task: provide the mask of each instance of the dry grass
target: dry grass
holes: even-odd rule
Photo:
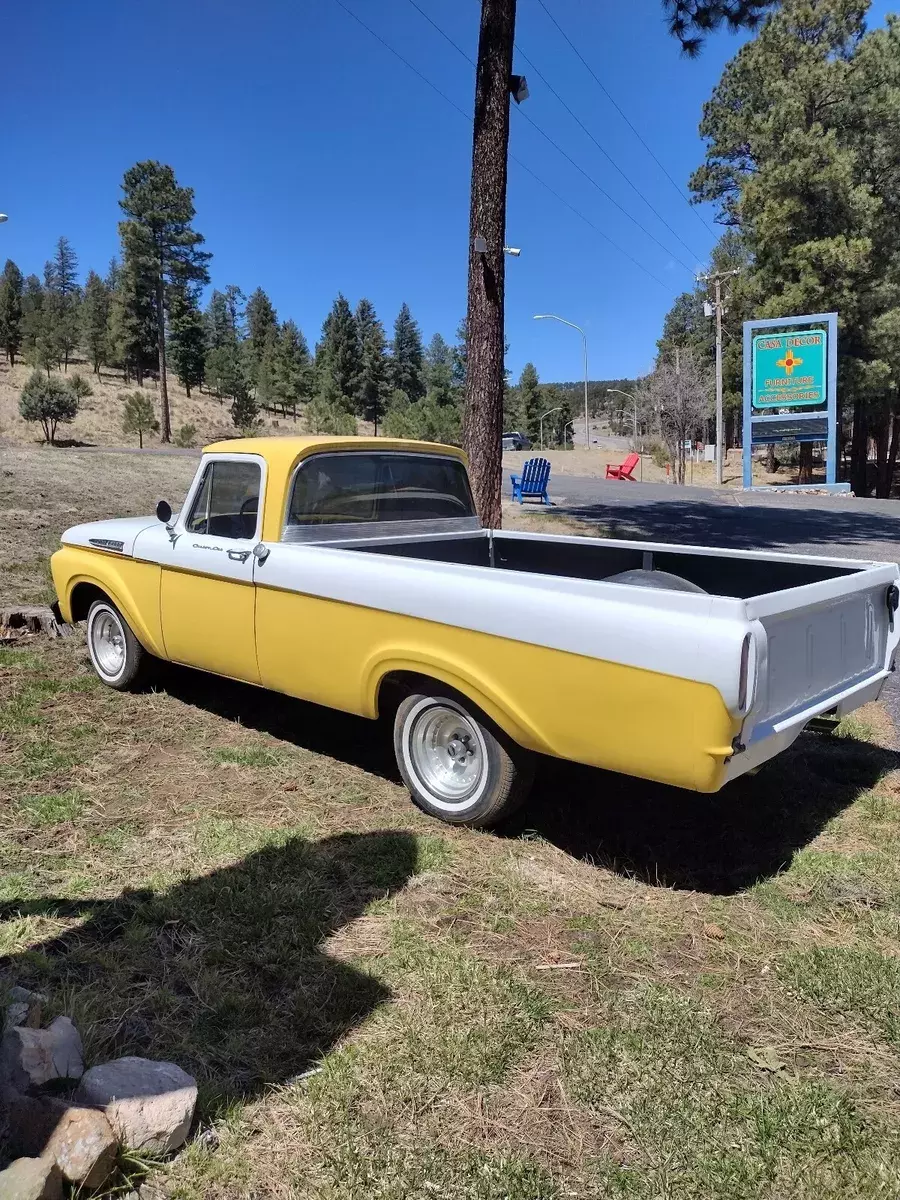
[[[101,446],[138,445],[136,436],[123,434],[121,428],[123,406],[119,395],[135,390],[134,383],[125,385],[121,372],[104,369],[99,378],[93,375],[90,365],[81,359],[71,362],[66,378],[78,372],[90,383],[94,394],[81,402],[79,413],[73,422],[59,426],[57,435],[59,442]],[[173,433],[186,424],[193,424],[197,431],[195,443],[199,446],[222,437],[234,436],[236,432],[230,414],[228,402],[195,390],[189,400],[174,377],[169,375],[168,386]],[[42,439],[40,426],[23,422],[18,410],[20,392],[31,373],[31,368],[21,363],[11,370],[5,361],[0,361],[0,438],[13,445],[32,446]],[[303,423],[262,415],[262,433],[291,433],[304,428]],[[157,385],[150,379],[144,389],[153,401],[158,416]],[[149,445],[158,444],[158,437],[150,434],[144,441]]]
[[[533,799],[514,826],[494,835],[444,828],[416,812],[396,778],[384,727],[183,670],[166,670],[157,692],[122,696],[99,685],[78,639],[0,650],[0,950],[4,980],[38,986],[81,1024],[90,1061],[128,1053],[175,1059],[201,1081],[200,1129],[216,1128],[218,1149],[195,1137],[176,1161],[151,1167],[153,1182],[180,1200],[278,1197],[287,1200],[553,1200],[564,1196],[752,1200],[761,1196],[824,1200],[893,1196],[900,1173],[900,956],[900,777],[878,706],[845,723],[838,737],[810,735],[757,776],[707,798],[550,761],[541,765]],[[158,489],[172,496],[191,468],[185,460],[17,452],[13,484],[27,494],[38,482],[52,496],[46,526],[19,525],[21,555],[37,561],[60,526]],[[120,473],[104,495],[100,461]]]

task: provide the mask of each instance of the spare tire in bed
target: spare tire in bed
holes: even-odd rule
[[[677,591],[707,594],[706,590],[688,580],[668,572],[655,570],[633,569],[608,577],[604,581],[635,586]]]

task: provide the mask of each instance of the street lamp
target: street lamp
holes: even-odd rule
[[[554,314],[536,314],[533,319],[553,319],[575,329],[581,333],[583,341],[584,375],[584,409],[585,441],[586,449],[590,449],[590,438],[588,408],[588,360],[587,343],[585,331],[579,326]]]
[[[574,426],[575,422],[574,420],[570,420],[564,427],[563,431],[562,446],[563,450],[567,448],[567,430],[571,425],[573,428],[573,440],[574,438]]]
[[[543,440],[543,422],[545,418],[555,412],[560,410],[561,406],[557,406],[552,408],[543,414],[540,418],[539,425],[540,423],[540,447],[542,451],[544,449]]]
[[[629,399],[633,407],[633,439],[636,445],[637,439],[637,402],[634,396],[619,389],[613,388],[606,388],[607,394],[618,394]]]
[[[8,215],[4,213],[0,213],[0,223],[5,223],[8,219]]]

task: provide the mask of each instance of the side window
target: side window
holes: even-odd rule
[[[215,460],[206,466],[201,484],[185,524],[188,532],[226,538],[253,538],[256,531],[262,468],[254,462],[221,461]]]

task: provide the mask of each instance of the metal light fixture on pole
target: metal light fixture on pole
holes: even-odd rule
[[[571,420],[564,425],[562,443],[563,450],[567,448],[567,431],[570,426],[573,427],[573,443],[574,441],[574,427],[575,421]]]
[[[543,422],[545,418],[553,413],[560,410],[561,406],[556,406],[542,415],[539,422],[540,426],[540,447],[542,451],[544,449],[543,436]]]
[[[533,319],[552,319],[557,321],[577,330],[582,335],[583,345],[584,375],[584,413],[585,435],[585,448],[590,450],[590,435],[588,405],[588,356],[586,335],[584,330],[576,324],[554,314],[536,314]]]
[[[607,394],[617,394],[630,400],[633,406],[633,439],[636,449],[637,437],[637,399],[631,394],[615,388],[606,388]]]
[[[5,223],[8,219],[8,215],[4,213],[0,213],[0,223]]]

